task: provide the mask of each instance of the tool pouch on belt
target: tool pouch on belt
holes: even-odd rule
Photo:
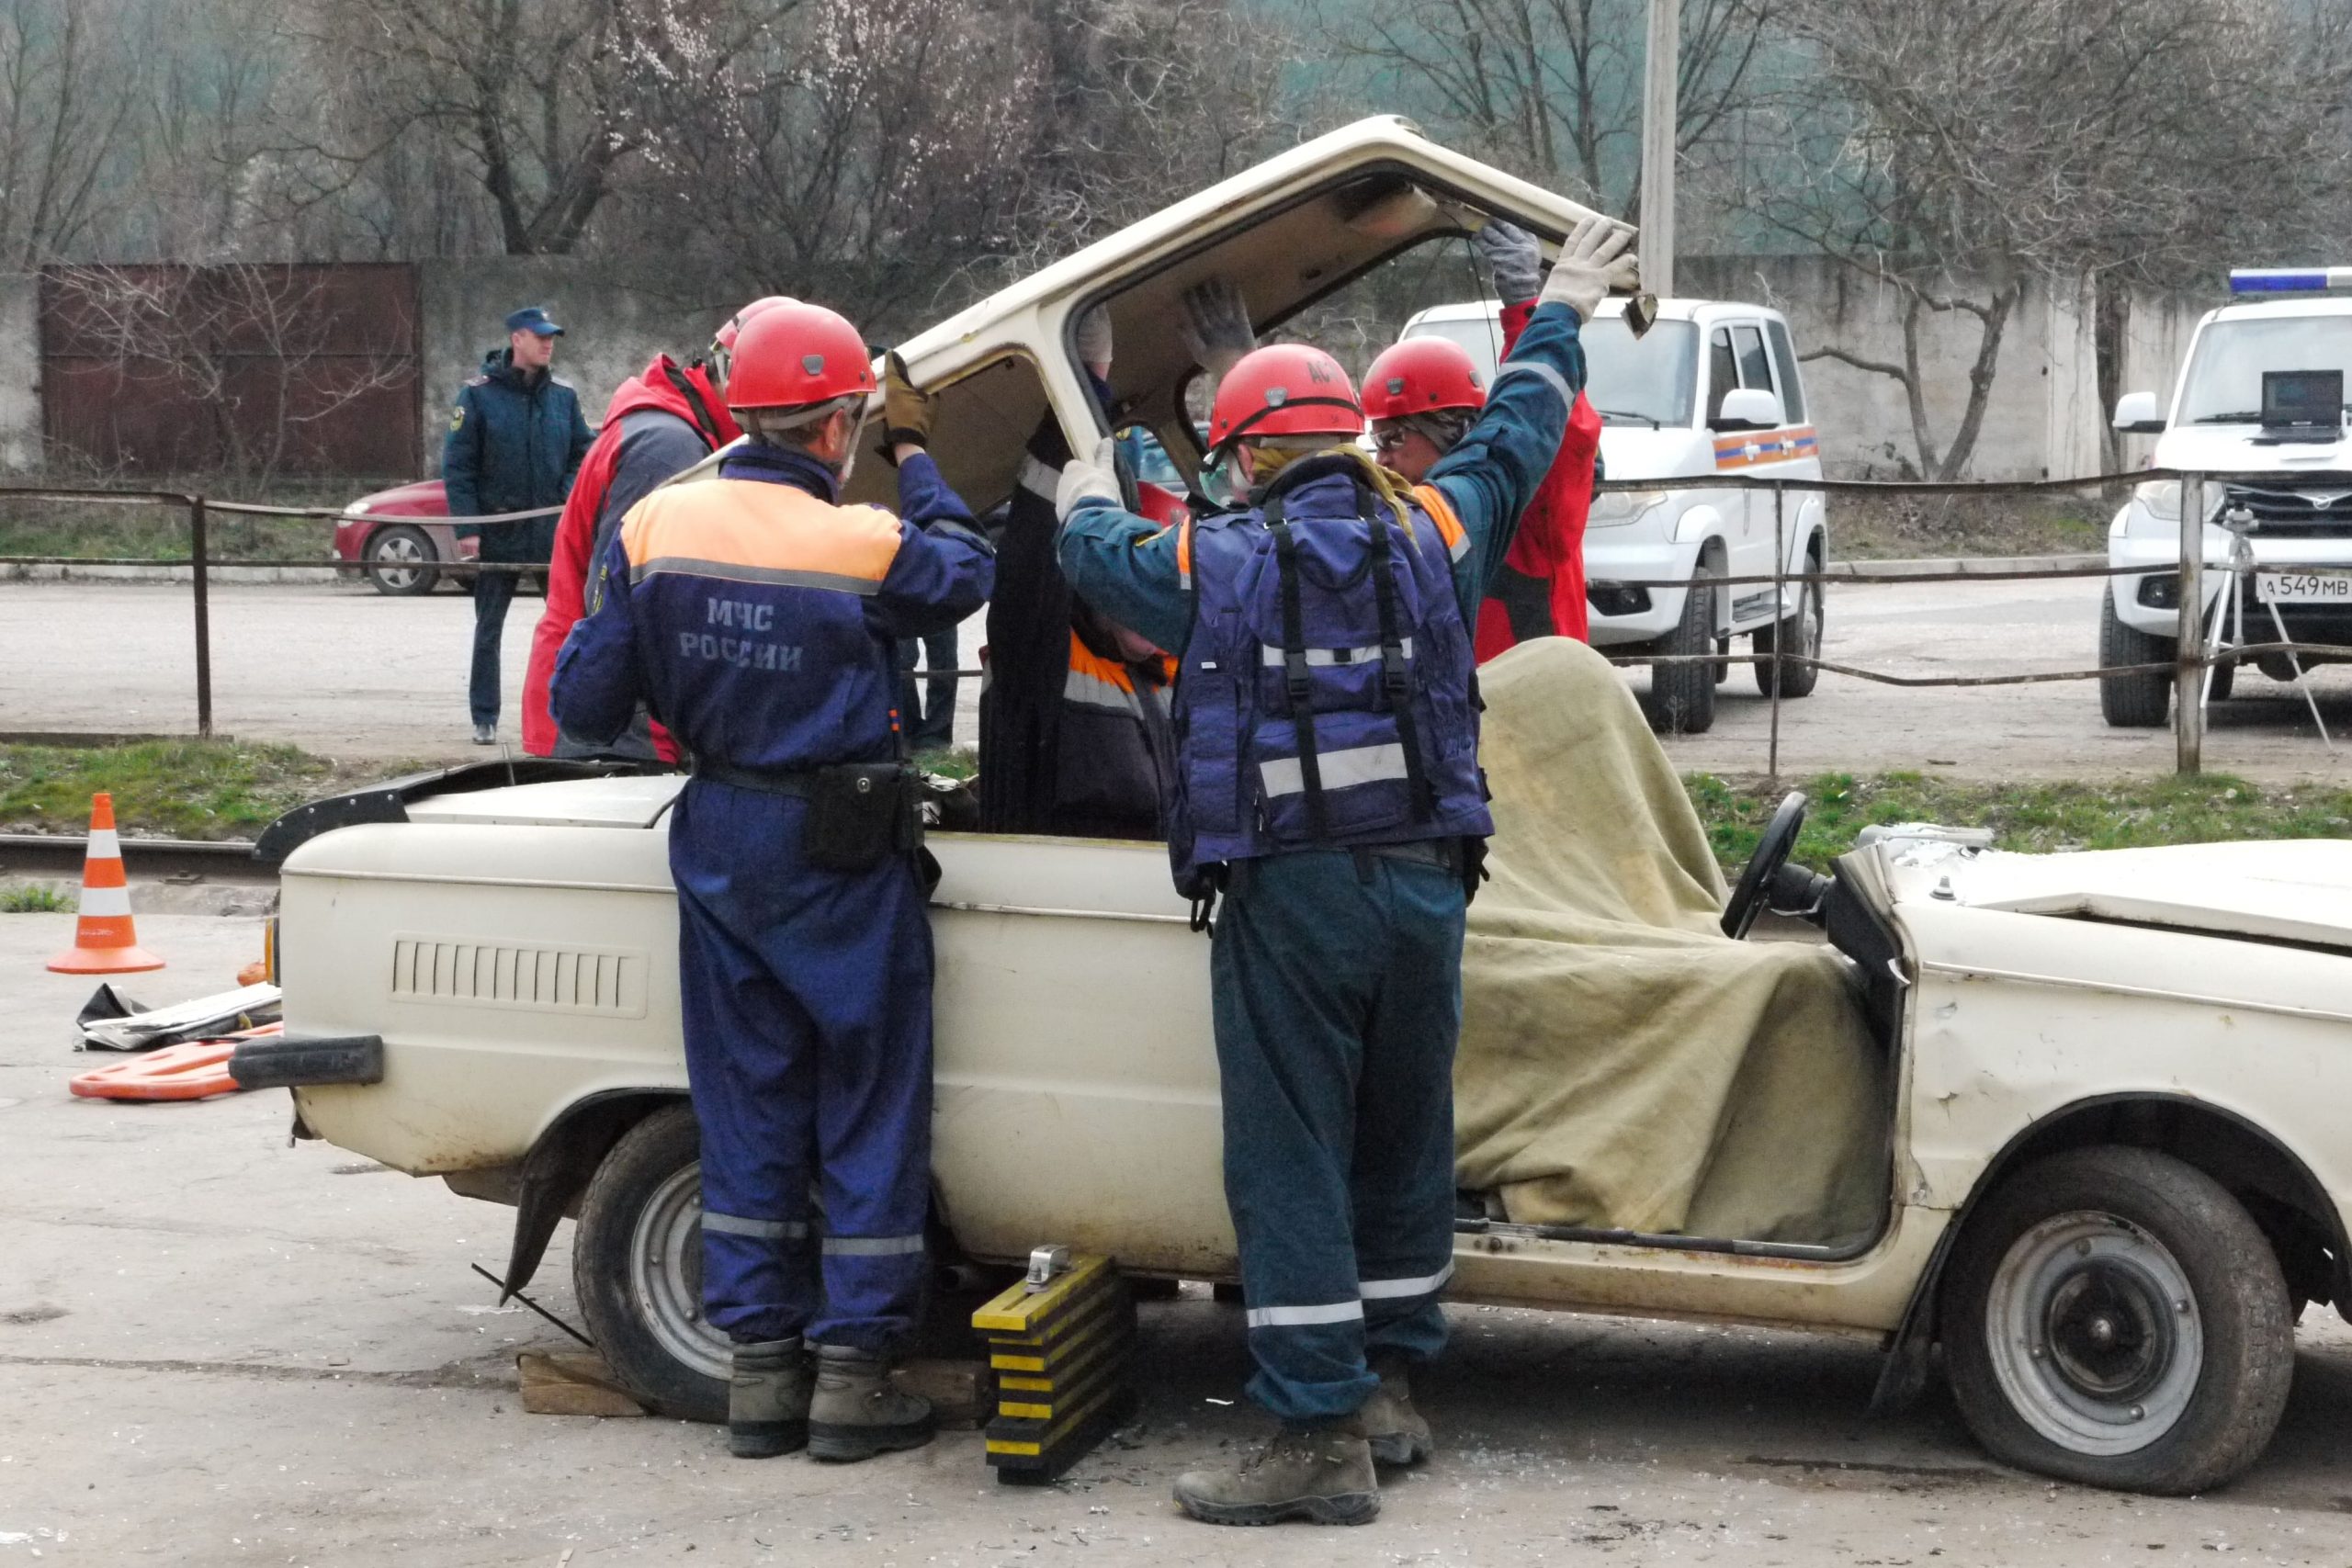
[[[917,782],[912,771],[900,762],[835,764],[813,772],[804,840],[808,863],[819,869],[852,873],[870,870],[896,855],[910,854],[921,845]]]

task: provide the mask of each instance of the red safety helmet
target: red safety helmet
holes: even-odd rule
[[[876,390],[871,358],[861,334],[847,320],[829,309],[804,301],[789,300],[766,308],[741,324],[733,350],[726,397],[730,411],[799,407]]]
[[[1209,441],[1213,451],[1223,451],[1240,439],[1313,434],[1355,437],[1363,430],[1363,412],[1344,368],[1330,355],[1305,344],[1283,344],[1256,349],[1237,362],[1217,387],[1210,420]]]
[[[1367,371],[1363,398],[1363,412],[1374,421],[1391,420],[1442,410],[1482,408],[1487,392],[1470,355],[1455,343],[1440,336],[1414,336],[1399,341],[1380,355]]]
[[[766,296],[748,303],[732,315],[714,334],[711,346],[715,354],[731,355],[737,344],[742,327],[752,319],[777,306],[797,303],[790,296]]]

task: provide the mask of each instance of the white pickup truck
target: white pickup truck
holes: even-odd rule
[[[1890,1398],[1921,1382],[1938,1346],[1971,1428],[2003,1460],[2095,1484],[2177,1493],[2218,1485],[2258,1457],[2285,1407],[2298,1314],[2312,1302],[2351,1308],[2352,843],[2255,844],[2043,856],[1994,854],[1929,829],[1857,847],[1825,878],[1787,866],[1802,802],[1784,807],[1730,897],[1676,775],[1612,669],[1577,643],[1540,638],[1488,666],[1486,760],[1497,781],[1496,881],[1473,908],[1464,1050],[1540,1066],[1506,1086],[1495,1118],[1565,1175],[1535,1181],[1465,1163],[1451,1296],[1457,1301],[1815,1330],[1884,1346]],[[287,1035],[242,1046],[232,1069],[248,1088],[290,1088],[298,1133],[517,1210],[506,1284],[524,1287],[568,1216],[580,1309],[614,1371],[661,1409],[709,1419],[724,1412],[727,1345],[701,1318],[697,1142],[681,1044],[676,908],[662,827],[679,776],[528,759],[405,780],[300,808],[271,827],[258,852],[283,864],[278,952]],[[938,831],[934,1247],[942,1257],[1013,1264],[1042,1242],[1107,1254],[1137,1276],[1233,1280],[1204,942],[1154,845]],[[1211,273],[1240,279],[1261,322],[1459,225],[1459,206],[1502,216],[1556,242],[1582,209],[1429,142],[1400,121],[1374,120],[1309,143],[1084,251],[908,344],[913,375],[942,391],[942,461],[980,507],[1010,493],[1031,425],[1050,406],[1079,447],[1103,429],[1070,351],[1077,314],[1103,300],[1118,321],[1119,382],[1190,474],[1176,293]],[[1705,1186],[1736,1167],[1738,1205],[1655,1210],[1522,1205],[1608,1164],[1639,1166],[1680,1138]],[[1655,1121],[1592,1117],[1590,1106],[1656,1066],[1611,1056],[1642,1029],[1683,1076],[1646,1085]],[[1559,971],[1637,986],[1617,1026],[1541,989]],[[1819,921],[1826,947],[1737,941],[1767,901]],[[1782,1069],[1809,1052],[1838,1071],[1843,1099]],[[1834,1224],[1792,1196],[1801,1171],[1841,1206]],[[1715,1084],[1721,1119],[1690,1113],[1698,1079]],[[1497,1143],[1493,1126],[1465,1129],[1463,1154]],[[1778,1098],[1741,1087],[1779,1072]]]
[[[1718,475],[1798,481],[1822,478],[1821,454],[1785,317],[1762,306],[1690,299],[1659,299],[1655,323],[1638,341],[1626,323],[1624,301],[1608,300],[1582,335],[1588,360],[1588,396],[1602,418],[1601,461],[1606,479],[1645,487],[1595,495],[1585,541],[1590,643],[1608,652],[1691,656],[1726,649],[1734,636],[1751,635],[1754,653],[1818,658],[1824,626],[1824,601],[1815,584],[1651,587],[1637,584],[1716,576],[1770,577],[1777,546],[1786,571],[1817,575],[1828,556],[1824,493],[1792,482],[1776,524],[1772,493],[1759,490],[1692,486],[1690,479]],[[1659,730],[1702,733],[1714,722],[1716,687],[1729,666],[1654,665],[1642,705]],[[1466,349],[1490,382],[1499,355],[1498,306],[1491,300],[1435,306],[1411,317],[1401,334],[1443,336]],[[1819,672],[1808,665],[1782,666],[1781,694],[1810,695]],[[1758,689],[1770,694],[1771,666],[1753,665]]]

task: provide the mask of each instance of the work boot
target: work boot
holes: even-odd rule
[[[813,1380],[801,1339],[796,1337],[734,1347],[728,1418],[729,1452],[737,1457],[752,1459],[775,1457],[796,1451],[807,1445]]]
[[[1311,1430],[1283,1429],[1265,1449],[1233,1469],[1194,1471],[1179,1477],[1173,1496],[1190,1516],[1205,1523],[1260,1527],[1298,1517],[1320,1524],[1364,1524],[1378,1517],[1380,1499],[1370,1448],[1360,1420],[1352,1416],[1344,1422]]]
[[[917,1448],[931,1441],[935,1430],[935,1418],[928,1399],[898,1390],[889,1381],[886,1360],[876,1354],[844,1346],[820,1345],[816,1349],[815,1394],[808,1412],[808,1452],[812,1459],[839,1461],[863,1461],[887,1451]]]
[[[1408,1363],[1401,1357],[1385,1355],[1373,1358],[1371,1369],[1380,1379],[1380,1387],[1372,1393],[1359,1413],[1374,1462],[1381,1464],[1402,1466],[1422,1462],[1434,1452],[1430,1426],[1414,1406],[1408,1379]]]

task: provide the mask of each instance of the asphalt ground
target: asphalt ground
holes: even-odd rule
[[[457,592],[393,600],[357,585],[225,585],[211,592],[216,730],[245,739],[288,741],[330,756],[458,760],[488,754],[469,745],[466,702],[472,604]],[[1976,777],[2113,777],[2170,771],[2175,750],[2170,732],[2108,728],[2092,682],[1909,691],[1824,673],[1815,695],[1781,704],[1779,762],[1783,774],[1910,769]],[[0,731],[189,733],[195,723],[191,611],[185,585],[121,583],[0,582]],[[1826,658],[1889,673],[1968,675],[2091,668],[2095,663],[2098,579],[2055,581],[1838,584],[1828,590]],[[2352,780],[2352,666],[2320,673],[2324,716],[2346,750],[2326,750],[2293,690],[2241,671],[2237,698],[2211,711],[2205,766],[2267,780]],[[1735,668],[1720,689],[1719,718],[1710,733],[1668,742],[1678,765],[1733,775],[1766,772],[1772,708],[1747,667]],[[521,678],[540,600],[516,600],[506,628],[503,741],[516,745]],[[976,739],[978,681],[965,681],[958,695],[957,740]],[[980,619],[963,627],[964,667],[978,668]]]
[[[662,1420],[525,1416],[514,1394],[514,1354],[569,1343],[468,1270],[503,1264],[512,1214],[315,1142],[288,1146],[288,1100],[275,1090],[182,1106],[124,1106],[68,1097],[70,1020],[93,982],[45,973],[40,961],[69,938],[68,918],[0,915],[0,1562],[583,1567],[597,1563],[885,1565],[1639,1564],[2036,1568],[2236,1561],[2352,1565],[2352,1330],[2317,1309],[2305,1316],[2291,1404],[2272,1450],[2245,1479],[2212,1497],[2165,1501],[2090,1492],[2003,1470],[1981,1455],[1941,1393],[1891,1418],[1864,1414],[1880,1360],[1871,1347],[1806,1336],[1458,1308],[1454,1348],[1420,1390],[1442,1446],[1432,1464],[1386,1486],[1381,1520],[1363,1529],[1216,1530],[1183,1520],[1167,1495],[1175,1473],[1242,1450],[1262,1430],[1240,1393],[1247,1364],[1240,1314],[1201,1293],[1143,1309],[1141,1420],[1051,1488],[995,1485],[972,1432],[856,1467],[729,1460],[716,1429]],[[172,967],[121,983],[153,1005],[221,989],[260,944],[253,919],[151,914],[139,933]],[[572,1321],[568,1226],[561,1229],[532,1294]]]

